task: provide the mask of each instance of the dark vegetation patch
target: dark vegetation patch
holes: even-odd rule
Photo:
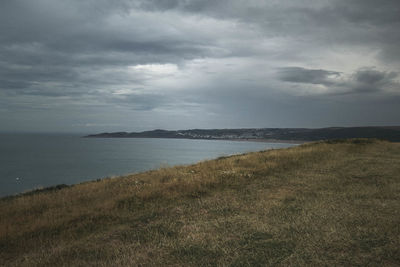
[[[191,264],[189,265],[204,266],[214,266],[218,264],[219,259],[224,254],[217,248],[213,249],[205,245],[194,244],[187,246],[179,247],[172,251],[171,255],[180,263],[184,265]]]
[[[380,140],[372,138],[353,138],[351,139],[331,139],[324,141],[322,141],[322,143],[333,144],[354,144],[365,145],[374,143]]]
[[[240,256],[233,262],[232,266],[269,266],[278,264],[288,257],[294,252],[295,248],[295,242],[288,240],[284,240],[274,239],[272,235],[268,233],[262,232],[256,232],[244,237],[241,241],[239,241],[240,252]]]

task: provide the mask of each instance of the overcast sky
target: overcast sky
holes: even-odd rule
[[[159,128],[170,129],[267,127],[308,127],[382,125],[400,125],[400,0],[299,0],[293,1],[271,0],[89,0],[0,0],[0,131],[46,131],[69,132],[138,131]]]

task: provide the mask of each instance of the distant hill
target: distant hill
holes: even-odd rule
[[[238,139],[243,140],[250,139],[279,140],[308,141],[312,141],[333,139],[356,138],[374,138],[391,141],[400,142],[400,126],[381,126],[379,127],[335,127],[311,129],[309,128],[259,128],[237,129],[196,129],[171,131],[158,129],[156,130],[140,132],[118,132],[94,134],[85,137],[98,138],[175,138],[198,139]]]

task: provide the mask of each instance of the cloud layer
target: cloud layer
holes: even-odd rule
[[[288,3],[280,1],[245,1],[163,0],[141,1],[73,0],[69,1],[47,0],[3,0],[0,11],[0,131],[65,131],[142,130],[156,128],[180,129],[194,128],[253,127],[314,127],[334,125],[357,125],[400,124],[400,89],[398,72],[400,68],[400,3],[396,0],[315,1],[305,0]]]

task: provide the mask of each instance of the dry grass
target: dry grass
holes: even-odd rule
[[[193,165],[161,169],[144,173],[80,184],[75,186],[13,197],[0,199],[0,266],[124,266],[145,265],[149,266],[172,265],[178,266],[203,265],[261,266],[270,265],[296,266],[303,265],[387,265],[400,266],[400,144],[367,140],[350,140],[352,141],[312,143],[288,149],[274,150],[222,158]]]

